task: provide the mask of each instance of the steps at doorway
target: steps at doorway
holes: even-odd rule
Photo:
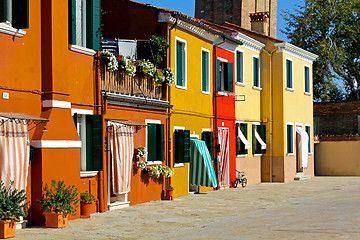
[[[129,201],[123,202],[118,201],[116,202],[110,203],[108,206],[110,211],[113,210],[115,210],[129,207],[130,206],[130,202]]]
[[[294,179],[295,180],[307,180],[311,178],[311,176],[305,176],[304,173],[297,173]]]

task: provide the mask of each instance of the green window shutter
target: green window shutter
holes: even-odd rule
[[[190,163],[190,130],[185,130],[184,133],[184,150],[183,148],[184,154],[184,162],[186,163]]]
[[[260,125],[259,128],[259,134],[261,138],[264,142],[265,144],[266,142],[266,126],[264,125]],[[261,149],[261,153],[264,154],[266,153],[266,149],[263,149],[259,148]]]
[[[307,133],[309,138],[308,141],[308,152],[311,153],[311,138],[312,140],[311,130],[310,126],[305,126],[305,130]]]
[[[292,75],[292,61],[288,60],[286,60],[286,71],[287,75],[286,73],[287,82],[286,84],[287,88],[293,88]]]
[[[183,86],[183,67],[183,45],[181,42],[177,41],[176,44],[176,84],[179,86]]]
[[[236,59],[237,57],[236,67],[236,71],[237,77],[236,81],[240,83],[243,83],[243,53],[241,52],[237,52]]]
[[[76,128],[77,128],[77,115],[79,114],[75,113],[74,112],[73,119],[74,123]]]
[[[87,12],[86,21],[87,28],[86,35],[86,42],[87,46],[86,47],[99,51],[101,50],[101,40],[100,42],[101,34],[101,28],[100,24],[101,20],[101,9],[101,0],[87,0],[86,8]]]
[[[206,92],[207,90],[208,71],[208,56],[207,52],[203,51],[202,52],[202,91]]]
[[[247,132],[247,124],[245,123],[241,123],[240,125],[240,129],[243,134],[247,140],[248,135]],[[244,154],[248,154],[248,149],[245,149],[245,144],[241,142],[241,147],[240,151],[242,151],[239,153]]]
[[[148,158],[148,161],[155,161],[157,157],[157,148],[158,150],[156,135],[157,129],[156,125],[158,124],[153,124],[149,123],[147,127],[148,132],[147,133]]]
[[[293,153],[293,126],[291,125],[287,125],[287,153]]]
[[[86,115],[86,171],[101,171],[103,168],[103,130],[102,128],[103,124],[102,119],[102,115]]]
[[[7,13],[6,8],[7,10],[7,1],[5,0],[0,0],[0,22],[5,22],[7,18]]]
[[[310,72],[308,67],[305,67],[305,72],[304,70],[305,78],[305,92],[310,92]]]
[[[256,125],[252,125],[252,148],[253,156],[256,152],[256,144],[255,129]]]
[[[227,91],[232,92],[233,92],[233,63],[229,63],[225,64],[227,65]]]
[[[157,159],[155,160],[161,160],[161,161],[165,160],[165,147],[164,130],[164,124],[156,124],[156,132],[157,150]]]
[[[68,25],[69,43],[72,44],[76,44],[76,0],[68,0]]]
[[[212,161],[213,159],[213,132],[202,132],[202,140],[204,140],[211,156]]]
[[[253,57],[253,85],[257,87],[259,86],[259,77],[258,74],[259,76],[258,72],[259,74],[258,69],[258,58]]]
[[[175,139],[174,147],[175,149],[174,154],[174,163],[184,163],[184,150],[183,152],[184,146],[184,131],[186,130],[175,130],[174,135],[174,141]]]
[[[220,68],[220,60],[217,59],[216,62],[216,87],[217,91],[221,91],[221,78],[220,73],[221,75]]]
[[[14,28],[21,29],[29,28],[29,0],[12,0],[12,25]]]

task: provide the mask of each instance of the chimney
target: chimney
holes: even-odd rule
[[[269,12],[256,12],[258,13],[254,13],[250,14],[251,24],[251,30],[255,32],[257,32],[264,35],[269,35],[268,32],[268,23],[267,19],[269,18]]]

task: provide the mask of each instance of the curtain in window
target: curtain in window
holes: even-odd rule
[[[30,150],[28,132],[27,126],[25,121],[21,120],[9,120],[4,123],[5,119],[1,118],[0,119],[1,124],[0,129],[0,175],[1,179],[7,187],[10,185],[10,181],[14,181],[14,188],[21,190],[26,190],[28,172],[29,162],[29,154]]]
[[[229,130],[225,128],[219,128],[218,131],[218,142],[220,145],[220,151],[218,161],[219,165],[218,178],[221,185],[228,185],[229,183],[228,169],[229,167]]]
[[[296,153],[299,154],[301,166],[303,168],[307,168],[308,164],[308,144],[309,138],[307,133],[300,127],[296,127],[296,133],[300,135],[300,139],[298,149],[301,151]]]
[[[110,121],[110,128],[109,135],[110,145],[111,163],[112,167],[111,169],[112,179],[112,189],[114,194],[126,193],[130,191],[130,183],[131,177],[132,163],[134,152],[134,127],[116,123]]]

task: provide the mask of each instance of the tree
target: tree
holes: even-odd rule
[[[314,100],[321,101],[330,101],[342,99],[334,93],[339,93],[344,92],[336,87],[336,79],[344,82],[347,98],[355,98],[360,99],[360,4],[359,0],[305,0],[305,6],[301,7],[291,14],[286,11],[282,13],[287,24],[284,32],[287,36],[291,43],[302,48],[318,55],[319,57],[314,63],[313,67],[314,87]]]

